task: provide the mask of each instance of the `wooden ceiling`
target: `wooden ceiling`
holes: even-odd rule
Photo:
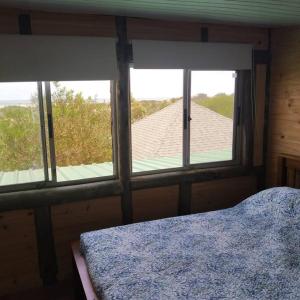
[[[222,22],[231,23],[252,24],[271,27],[291,25],[300,25],[300,0],[294,0],[285,1],[281,0],[150,0],[53,0],[1,0],[0,6],[13,7],[24,9],[63,12],[97,13],[104,14],[119,15],[135,17],[144,17],[166,19],[188,20],[205,22],[224,23]]]

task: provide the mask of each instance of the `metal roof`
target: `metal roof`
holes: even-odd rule
[[[105,163],[75,166],[57,167],[57,178],[59,182],[71,181],[74,180],[108,176],[113,175],[113,164],[108,162]],[[44,174],[43,169],[18,170],[7,172],[0,172],[0,186],[42,181],[44,180]],[[174,157],[161,157],[156,159],[140,160],[134,160],[132,168],[133,172],[142,172],[156,170],[177,168],[182,165],[182,159],[180,156]],[[201,163],[231,160],[232,158],[232,153],[231,149],[224,149],[222,150],[217,150],[191,154],[191,163]]]
[[[279,0],[236,0],[232,1],[224,0],[190,0],[186,1],[178,0],[79,0],[2,0],[0,5],[8,7],[14,7],[28,9],[34,9],[48,11],[90,13],[96,13],[137,17],[163,18],[170,19],[195,20],[203,22],[219,22],[242,23],[269,26],[296,25],[300,25],[300,0],[294,0],[285,1]]]

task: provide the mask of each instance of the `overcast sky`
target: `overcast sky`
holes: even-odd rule
[[[165,99],[175,97],[182,97],[183,91],[183,71],[179,70],[137,70],[131,69],[131,94],[137,99]],[[234,91],[234,79],[233,72],[229,71],[220,72],[208,71],[202,71],[200,72],[193,72],[191,94],[194,95],[200,93],[204,93],[210,96],[220,93],[232,94]],[[82,81],[78,82],[61,82],[61,84],[77,92],[81,91],[85,97],[91,96],[93,98],[97,95],[97,99],[109,99],[110,95],[110,85],[109,81]],[[0,83],[0,101],[15,100],[30,100],[32,95],[36,93],[37,86],[36,83]]]

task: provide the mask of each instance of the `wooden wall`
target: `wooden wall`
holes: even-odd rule
[[[0,237],[1,241],[0,254],[0,295],[23,290],[42,285],[39,274],[38,258],[33,209],[0,213]],[[71,263],[70,242],[79,238],[81,232],[118,225],[122,223],[121,201],[119,196],[57,205],[51,207],[54,240],[58,266],[58,280],[70,279],[72,274]],[[268,44],[268,34],[267,29],[231,26],[169,21],[149,20],[134,18],[128,18],[128,35],[130,39],[151,39],[201,41],[201,28],[208,28],[209,41],[253,43],[256,49],[266,49]],[[65,14],[36,12],[29,12],[32,19],[32,34],[39,34],[109,36],[115,36],[115,26],[113,17],[107,16]],[[257,185],[255,176],[238,177],[197,183],[192,183],[192,191],[191,208],[192,212],[200,212],[232,206],[255,192]],[[133,216],[134,222],[174,216],[178,215],[179,205],[179,185],[149,188],[133,191]],[[18,14],[23,11],[3,10],[0,13],[0,33],[18,34]],[[257,86],[258,111],[257,115],[261,118],[264,112],[264,104],[265,68],[260,66],[257,70],[259,84]],[[255,138],[256,148],[255,156],[256,166],[262,166],[262,137],[259,130],[256,130]],[[260,128],[262,123],[261,119],[256,119],[256,127]]]
[[[242,200],[257,192],[257,182],[255,176],[245,176],[243,177],[238,177],[212,181],[206,182],[195,183],[192,185],[191,210],[193,213],[202,212],[232,207],[238,203]]]
[[[110,197],[106,198],[85,201],[52,206],[52,212],[53,232],[58,265],[58,279],[61,280],[71,278],[72,272],[71,250],[70,247],[71,242],[79,239],[80,233],[88,231],[120,225],[122,224],[121,202],[120,197]]]
[[[35,232],[34,215],[33,210],[20,210],[0,213],[0,296],[6,293],[11,293],[20,291],[41,285],[39,273],[38,254],[36,244]]]
[[[269,121],[268,151],[267,174],[267,180],[268,186],[275,186],[277,182],[278,156],[283,153],[299,156],[300,152],[300,28],[287,28],[285,29],[277,29],[272,31],[272,53],[270,102]]]

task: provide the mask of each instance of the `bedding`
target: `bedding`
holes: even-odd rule
[[[140,223],[85,233],[81,235],[80,244],[81,253],[85,257],[92,283],[99,298],[106,299],[270,299],[300,299],[300,190],[288,188],[273,188],[256,194],[230,209]]]

